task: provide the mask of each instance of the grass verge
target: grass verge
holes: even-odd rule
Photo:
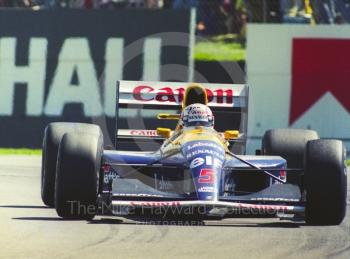
[[[40,155],[42,154],[42,150],[40,149],[33,149],[21,148],[17,149],[13,148],[0,148],[0,155]]]
[[[350,159],[348,160],[347,161],[347,165],[350,166]]]
[[[207,41],[199,42],[195,45],[194,52],[194,57],[196,61],[238,61],[245,60],[246,55],[246,51],[240,43],[236,43],[234,42],[228,43],[221,41],[217,42]]]

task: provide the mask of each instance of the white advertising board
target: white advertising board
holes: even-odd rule
[[[341,138],[350,150],[350,26],[321,25],[317,26],[301,25],[264,25],[250,24],[248,28],[247,45],[247,77],[250,88],[248,134],[248,152],[252,153],[261,146],[261,139],[266,129],[291,127],[317,130],[322,138]]]

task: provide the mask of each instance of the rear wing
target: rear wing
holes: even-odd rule
[[[190,83],[178,82],[155,82],[133,81],[117,81],[117,88],[116,117],[116,148],[120,150],[140,150],[145,151],[156,150],[160,145],[164,139],[157,135],[156,128],[163,127],[172,129],[176,128],[177,120],[160,120],[156,118],[159,113],[176,114],[181,114],[182,104],[186,87]],[[206,89],[208,97],[208,105],[213,111],[215,118],[215,129],[220,132],[227,130],[240,130],[240,137],[233,143],[240,149],[245,148],[248,116],[248,103],[249,89],[248,85],[242,84],[209,84],[203,83],[202,86]],[[244,153],[244,150],[232,150],[238,153]]]

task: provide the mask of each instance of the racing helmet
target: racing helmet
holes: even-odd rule
[[[195,103],[188,106],[182,111],[180,119],[180,124],[184,127],[186,127],[201,126],[214,128],[214,117],[212,112],[210,108],[205,105],[199,103]]]

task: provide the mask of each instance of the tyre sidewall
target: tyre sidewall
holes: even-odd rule
[[[71,133],[66,133],[63,137],[61,142],[59,148],[55,189],[55,205],[58,215],[64,218],[83,219],[92,219],[96,213],[96,204],[99,186],[101,160],[103,151],[103,137],[91,134]]]
[[[325,225],[339,225],[345,216],[346,208],[347,182],[346,153],[343,143],[338,140],[314,140],[307,143],[305,158],[305,178],[306,200],[306,220],[308,224]]]

